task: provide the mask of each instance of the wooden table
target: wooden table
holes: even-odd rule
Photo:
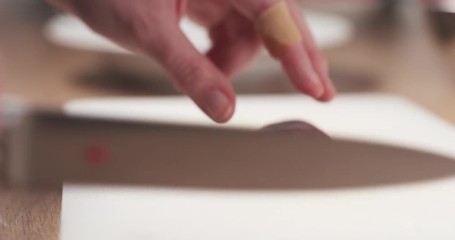
[[[405,1],[397,18],[388,22],[380,22],[373,25],[363,26],[354,40],[345,46],[325,51],[332,65],[332,74],[338,86],[343,91],[362,91],[398,94],[409,98],[450,122],[455,123],[455,111],[452,106],[455,101],[455,81],[453,68],[455,48],[450,44],[443,45],[435,38],[422,7],[415,1]],[[10,14],[0,14],[0,48],[4,73],[4,92],[25,97],[35,104],[48,107],[59,107],[67,100],[92,96],[124,96],[152,94],[175,94],[170,84],[162,80],[162,74],[150,69],[151,64],[140,58],[132,56],[123,56],[68,49],[56,46],[46,41],[42,36],[39,21],[28,21]],[[58,239],[61,193],[28,193],[0,188],[0,239]],[[241,92],[291,92],[289,84],[282,81],[264,81],[263,84],[245,82],[237,83],[237,88]],[[271,64],[271,62],[256,63],[256,67],[262,64]]]

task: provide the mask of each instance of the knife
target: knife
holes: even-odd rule
[[[67,116],[61,113],[34,110],[18,116],[3,142],[1,171],[8,186],[29,189],[60,189],[64,182],[83,184],[104,184],[209,189],[240,190],[324,190],[386,186],[396,184],[412,184],[455,176],[455,163],[453,159],[408,149],[404,149],[388,146],[341,140],[332,140],[312,136],[294,135],[238,129],[225,129],[139,122],[119,121],[81,117]]]

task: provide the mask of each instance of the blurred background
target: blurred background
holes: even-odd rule
[[[405,96],[446,120],[455,123],[455,71],[455,3],[451,0],[307,0],[299,0],[319,44],[328,58],[331,68],[331,75],[340,93],[387,93]],[[22,97],[37,105],[53,108],[60,107],[69,100],[91,97],[178,95],[166,75],[152,60],[124,52],[94,36],[74,19],[62,17],[60,13],[42,1],[32,0],[0,0],[0,57],[2,94]],[[58,195],[20,197],[19,193],[0,192],[0,230],[23,232],[32,231],[36,239],[57,239],[60,199]],[[235,78],[234,84],[237,92],[242,94],[293,93],[294,91],[277,64],[263,54],[248,68]],[[6,228],[5,221],[16,222],[18,226],[28,226],[27,230]],[[188,32],[199,31],[190,25]],[[10,214],[15,211],[21,214]]]
[[[411,99],[445,119],[455,122],[455,112],[451,106],[455,99],[454,57],[455,7],[453,1],[415,0],[301,0],[302,7],[307,13],[307,19],[331,65],[331,75],[341,93],[352,92],[377,92],[399,94]],[[3,90],[5,94],[22,96],[37,104],[58,107],[68,100],[88,97],[170,95],[177,94],[164,73],[152,60],[125,53],[88,34],[81,24],[70,19],[58,18],[58,12],[42,1],[30,0],[0,0],[0,53],[2,69]],[[234,84],[238,93],[287,93],[294,92],[277,65],[263,54],[245,71],[235,78]]]

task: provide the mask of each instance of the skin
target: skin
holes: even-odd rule
[[[235,95],[230,82],[231,77],[250,63],[261,47],[261,41],[255,30],[255,20],[269,7],[280,0],[121,0],[47,0],[52,4],[79,17],[92,29],[128,49],[148,56],[159,62],[172,78],[176,88],[186,94],[210,117],[215,121],[221,123],[228,121],[233,115],[235,108]],[[306,24],[300,15],[300,11],[294,0],[285,0],[290,11],[303,36],[303,42],[289,47],[278,60],[296,89],[321,101],[330,101],[337,92],[328,76],[327,62],[315,44]],[[204,55],[198,52],[181,31],[178,25],[180,19],[183,15],[187,15],[208,29],[213,43],[212,49]]]

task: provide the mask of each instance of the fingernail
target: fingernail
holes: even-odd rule
[[[328,77],[325,79],[324,80],[324,84],[323,84],[325,91],[324,89],[324,94],[322,95],[318,98],[316,99],[322,102],[328,102],[332,100],[336,94],[336,89],[333,84],[332,80]]]
[[[310,87],[313,89],[314,93],[314,97],[317,98],[321,97],[324,95],[325,91],[323,86],[319,77],[316,73],[312,73],[311,76],[310,81],[312,86]]]
[[[216,121],[225,121],[230,109],[229,101],[226,95],[220,91],[218,90],[208,92],[204,97],[203,100],[204,111],[205,110],[207,114],[211,116]]]

